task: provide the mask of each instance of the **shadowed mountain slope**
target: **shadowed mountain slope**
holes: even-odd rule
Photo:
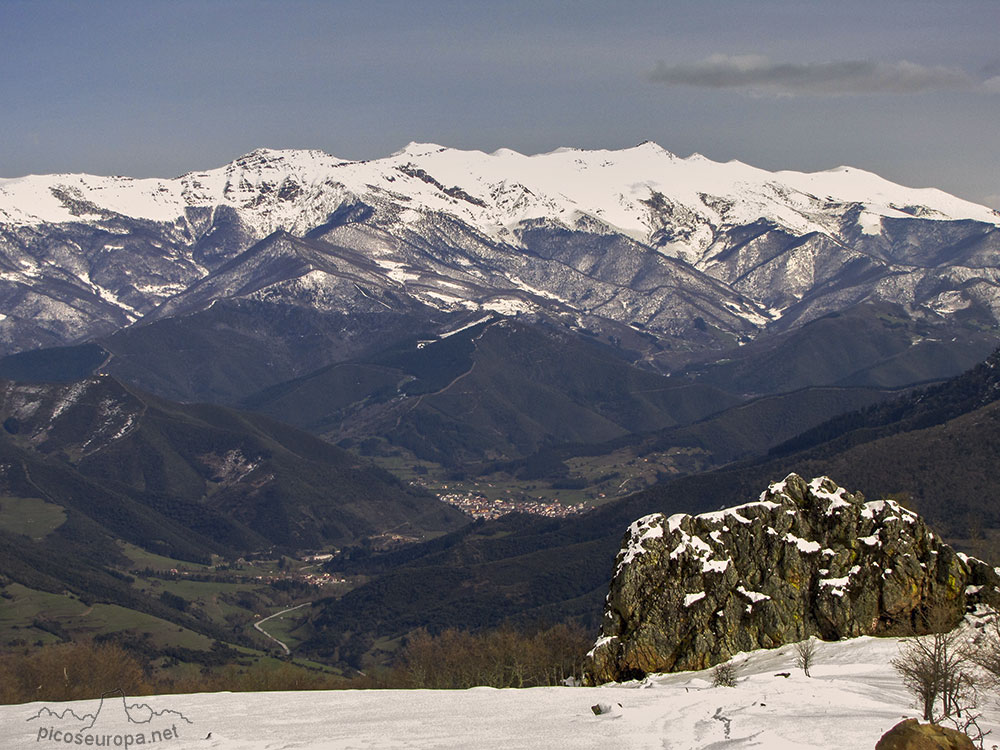
[[[0,411],[4,421],[4,441],[16,450],[26,451],[65,476],[83,475],[89,483],[107,487],[149,510],[231,548],[250,550],[270,546],[308,548],[353,542],[392,528],[414,536],[453,529],[466,521],[462,515],[430,496],[410,490],[389,475],[308,434],[261,416],[210,405],[180,405],[126,387],[111,377],[100,377],[66,385],[4,383]],[[152,528],[143,540],[132,540],[144,547],[156,537],[154,521],[143,525]]]

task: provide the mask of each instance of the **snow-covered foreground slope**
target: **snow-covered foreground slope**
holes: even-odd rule
[[[743,665],[737,688],[711,687],[711,672],[692,672],[650,677],[645,682],[595,688],[474,689],[465,691],[350,691],[162,696],[138,699],[157,711],[180,712],[190,724],[172,714],[163,714],[177,732],[154,746],[173,749],[204,748],[263,750],[377,748],[663,748],[675,750],[761,748],[770,750],[849,749],[873,748],[881,735],[903,718],[920,716],[889,663],[899,648],[895,639],[863,638],[819,645],[817,662],[809,679],[795,668],[792,646],[740,656],[734,660]],[[17,706],[0,706],[0,748],[67,747],[39,736],[39,729],[60,725],[49,716],[31,720],[45,705],[36,703]],[[1000,711],[986,698],[983,727],[1000,736]],[[48,704],[48,708],[61,712],[69,706],[79,715],[97,709],[96,700],[71,704]],[[598,717],[589,708],[598,702],[614,707],[612,712]],[[131,732],[141,733],[146,725],[131,724]]]

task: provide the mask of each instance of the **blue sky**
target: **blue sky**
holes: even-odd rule
[[[442,0],[310,2],[209,0],[69,2],[0,0],[0,176],[56,172],[171,176],[224,163],[258,146],[320,149],[345,158],[378,158],[417,140],[488,151],[504,146],[531,154],[564,146],[620,149],[650,138],[682,157],[696,151],[719,161],[736,158],[767,169],[819,170],[850,163],[912,186],[935,186],[1000,208],[1000,1],[791,2],[772,0],[454,2]]]

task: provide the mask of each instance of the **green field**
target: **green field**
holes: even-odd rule
[[[153,570],[166,571],[171,569],[197,571],[211,571],[211,566],[188,561],[182,561],[160,555],[150,552],[130,543],[119,540],[118,542],[124,554],[133,562],[136,569],[143,569],[148,568]]]
[[[47,642],[60,640],[57,636],[38,628],[33,627],[32,623],[38,620],[57,621],[61,624],[75,618],[81,618],[89,607],[72,595],[56,594],[34,590],[17,583],[12,583],[2,588],[3,603],[0,607],[0,639],[8,643],[15,640],[41,641]]]
[[[60,506],[46,501],[40,498],[0,497],[0,529],[14,533],[28,536],[35,540],[41,540],[64,523],[66,516],[65,510]]]
[[[345,593],[359,582],[318,587],[307,582],[307,576],[316,573],[321,566],[314,561],[289,557],[254,560],[213,558],[211,565],[186,562],[149,552],[131,543],[117,542],[128,561],[116,570],[138,595],[177,611],[177,620],[160,610],[155,615],[64,592],[50,592],[13,582],[0,585],[0,653],[109,637],[133,650],[146,667],[161,677],[226,688],[233,670],[267,686],[270,672],[287,676],[288,670],[316,670],[334,675],[343,675],[341,667],[285,658],[274,644],[253,628],[253,623],[268,615],[307,601]],[[3,498],[3,528],[43,536],[62,523],[66,515],[60,507],[39,500]],[[265,630],[294,649],[311,635],[307,624],[310,607],[303,607],[266,623]],[[204,631],[193,622],[205,623]]]
[[[153,643],[159,646],[175,645],[198,650],[211,649],[212,639],[157,617],[114,605],[98,603],[89,606],[72,595],[51,593],[31,589],[16,583],[12,583],[1,589],[4,601],[0,611],[0,643],[8,644],[18,641],[49,643],[63,640],[59,635],[45,628],[51,628],[74,638],[83,638],[125,631],[134,634],[148,633]]]

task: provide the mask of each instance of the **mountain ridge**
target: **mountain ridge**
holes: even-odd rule
[[[709,185],[717,189],[723,183],[768,184],[767,175],[807,195],[841,199],[864,188],[867,200],[853,201],[875,203],[878,198],[890,198],[894,191],[900,207],[893,207],[889,201],[878,207],[888,216],[906,217],[906,209],[922,205],[950,218],[967,218],[998,223],[1000,216],[993,210],[955,197],[934,188],[909,188],[897,185],[873,173],[847,165],[810,173],[785,170],[770,172],[733,160],[718,163],[696,153],[682,159],[648,140],[636,146],[617,150],[560,148],[546,153],[527,155],[503,148],[489,154],[473,150],[465,151],[427,143],[412,143],[385,158],[357,161],[347,160],[316,150],[258,148],[216,169],[193,171],[171,179],[72,174],[30,175],[18,178],[0,179],[0,195],[39,196],[38,188],[45,187],[46,178],[55,178],[75,189],[73,182],[103,193],[107,205],[91,204],[98,209],[156,221],[171,220],[184,215],[177,207],[218,204],[241,206],[240,196],[248,192],[250,174],[260,178],[257,185],[270,183],[262,178],[269,172],[290,176],[313,175],[313,183],[331,177],[337,169],[375,166],[398,170],[407,168],[411,159],[432,163],[450,179],[464,168],[462,161],[475,161],[480,165],[503,160],[505,169],[547,160],[549,169],[572,158],[580,173],[595,166],[610,167],[610,157],[656,159],[682,170],[677,182],[697,176],[705,182],[688,192],[694,195]],[[51,196],[62,203],[61,211],[48,196],[33,207],[47,214],[33,214],[23,209],[13,212],[0,201],[0,215],[11,221],[75,221],[82,213],[74,213],[67,199]],[[144,196],[148,202],[141,206],[121,198],[144,190],[162,194],[167,183],[180,183],[181,189],[167,197]],[[415,176],[436,190],[441,183],[424,173]],[[111,191],[125,186],[138,189]],[[290,200],[287,192],[278,199]]]
[[[909,306],[912,315],[937,322],[975,310],[987,325],[996,325],[1000,312],[995,252],[1000,243],[1000,213],[931,189],[906,188],[854,167],[814,173],[770,172],[737,162],[717,163],[695,154],[685,160],[649,142],[628,150],[562,150],[527,157],[505,148],[489,154],[415,143],[381,160],[347,161],[315,151],[258,149],[221,167],[171,179],[49,175],[0,180],[0,340],[9,352],[82,341],[154,319],[204,310],[221,299],[264,298],[272,303],[308,305],[323,297],[327,306],[345,312],[352,296],[369,296],[387,307],[421,305],[440,312],[492,310],[507,315],[541,312],[571,315],[578,327],[632,326],[678,350],[723,349],[863,301],[894,300]],[[285,236],[298,257],[313,257],[272,277],[250,261]],[[357,288],[344,289],[345,278],[352,278]]]

